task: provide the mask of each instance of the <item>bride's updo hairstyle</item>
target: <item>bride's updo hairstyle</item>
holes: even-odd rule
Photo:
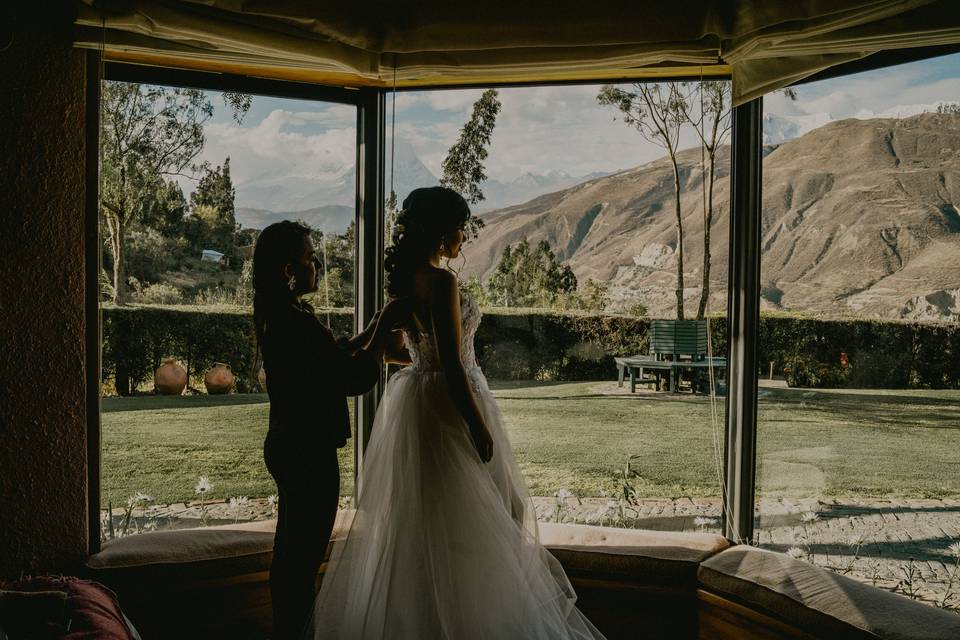
[[[310,229],[299,223],[285,220],[267,226],[259,235],[255,245],[253,257],[253,306],[254,327],[258,345],[262,345],[268,313],[279,305],[289,304],[294,297],[282,275],[284,265],[290,263],[296,264],[302,257],[304,249],[303,239],[310,236]]]
[[[385,254],[385,269],[388,278],[387,291],[392,298],[408,296],[413,293],[413,276],[415,267],[422,264],[439,248],[443,237],[463,227],[471,217],[469,206],[460,194],[447,187],[436,186],[416,189],[407,196],[397,217],[392,237],[392,246],[388,247]]]

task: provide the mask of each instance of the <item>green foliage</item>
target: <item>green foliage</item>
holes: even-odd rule
[[[231,109],[233,118],[238,125],[241,124],[244,118],[252,106],[253,96],[249,94],[225,91],[222,96],[225,106]]]
[[[576,278],[570,267],[559,262],[546,241],[541,241],[533,248],[525,238],[516,245],[508,245],[504,250],[496,269],[487,282],[487,291],[490,299],[499,305],[507,307],[552,307],[561,295],[575,293],[577,286]]]
[[[769,363],[773,362],[776,371],[783,371],[799,359],[802,372],[788,376],[788,383],[798,386],[844,386],[860,388],[960,388],[960,328],[953,324],[938,324],[851,320],[842,321],[776,316],[761,316],[758,362],[761,375],[766,375]],[[848,370],[840,374],[842,354],[846,354]]]
[[[222,166],[206,169],[191,197],[191,206],[195,222],[190,228],[190,240],[196,253],[204,249],[213,249],[225,254],[232,263],[236,263],[235,234],[237,227],[235,216],[235,191],[230,174],[230,160],[228,156]]]
[[[164,272],[172,271],[181,267],[189,258],[190,249],[186,239],[168,236],[152,228],[140,227],[129,232],[126,241],[126,270],[129,275],[142,282],[156,282]]]
[[[252,391],[258,383],[253,369],[255,357],[255,341],[251,314],[244,312],[215,312],[184,308],[122,306],[103,308],[102,368],[104,380],[112,379],[119,393],[124,396],[151,379],[154,371],[166,357],[175,357],[187,367],[193,387],[202,387],[202,377],[206,370],[216,362],[228,363],[237,377],[237,391],[242,392]],[[352,328],[352,314],[339,312],[331,315],[335,335],[346,335]]]
[[[326,234],[319,230],[311,230],[311,238],[321,264],[318,274],[318,290],[314,297],[314,306],[328,308],[351,307],[354,300],[354,283],[355,223],[352,222],[343,234]]]
[[[771,360],[777,373],[786,372],[791,386],[887,388],[960,388],[960,326],[864,321],[829,321],[779,316],[762,316],[760,324],[758,374],[766,377]],[[525,380],[611,380],[615,374],[614,356],[647,354],[649,318],[567,312],[488,310],[476,336],[476,350],[480,364],[490,379]],[[196,308],[106,307],[103,313],[103,377],[117,380],[117,388],[122,392],[148,381],[164,357],[173,356],[188,364],[194,381],[214,362],[228,362],[238,376],[238,391],[254,389],[251,368],[255,355],[251,315],[245,310],[213,312]],[[708,318],[713,354],[726,355],[726,318]],[[337,310],[329,314],[335,336],[350,334],[354,319],[348,310]],[[848,367],[842,365],[841,354],[847,354]]]
[[[203,124],[213,115],[212,105],[202,90],[161,87],[134,83],[105,82],[102,89],[101,172],[100,198],[101,212],[108,231],[114,276],[114,297],[117,302],[124,302],[126,295],[126,266],[124,258],[124,247],[129,224],[141,218],[156,201],[156,195],[166,188],[163,177],[197,171],[194,161],[204,146]]]
[[[171,285],[163,283],[150,284],[135,293],[133,297],[135,302],[143,304],[170,305],[176,305],[183,302],[183,294],[179,289]]]
[[[472,205],[482,201],[484,197],[479,185],[486,180],[483,164],[488,154],[487,148],[490,144],[497,117],[501,108],[497,90],[491,89],[485,91],[474,105],[471,117],[461,130],[459,139],[450,149],[442,164],[441,184],[460,192]]]
[[[473,106],[471,117],[461,130],[458,140],[449,150],[442,164],[441,185],[449,187],[460,193],[471,204],[477,204],[485,198],[480,186],[486,179],[484,163],[488,155],[488,149],[501,107],[497,90],[491,89],[485,91]],[[468,223],[468,237],[474,237],[483,227],[483,221],[473,216]]]

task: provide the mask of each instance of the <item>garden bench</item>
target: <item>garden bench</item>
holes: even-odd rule
[[[708,356],[707,320],[652,320],[650,328],[649,355],[614,358],[618,368],[618,386],[622,387],[625,376],[629,375],[632,394],[637,384],[654,384],[658,389],[661,378],[666,375],[670,392],[676,392],[682,371],[687,370],[692,374],[691,386],[693,391],[702,390],[709,391],[709,382],[704,380],[706,370],[712,367],[722,374],[726,368],[726,358]]]

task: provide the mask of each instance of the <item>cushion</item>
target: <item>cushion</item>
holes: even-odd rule
[[[702,561],[729,547],[729,541],[722,536],[705,533],[666,532],[569,524],[543,523],[539,525],[541,541],[561,563],[569,574],[629,581],[656,585],[694,588],[696,583],[697,568]]]
[[[960,638],[960,618],[957,614],[938,609],[825,570],[777,552],[741,545],[735,546],[704,561],[699,570],[699,579],[701,587],[802,629],[818,637],[839,638],[881,638],[887,640],[943,640]]]
[[[138,637],[124,616],[113,592],[98,583],[73,577],[57,576],[36,576],[2,584],[6,599],[16,600],[21,607],[28,599],[25,593],[34,593],[38,600],[29,605],[36,614],[52,613],[60,620],[43,620],[36,629],[43,629],[52,635],[30,633],[28,637],[48,637],[66,640],[82,640],[88,638],[96,638],[104,640],[132,640]],[[4,625],[8,632],[14,632],[30,622],[22,619],[11,624],[6,619]],[[64,615],[69,621],[69,625],[63,625]],[[46,596],[39,596],[38,592],[46,592]],[[20,596],[9,592],[21,592]]]
[[[181,575],[196,578],[208,578],[241,574],[267,570],[271,561],[275,522],[270,521],[204,528],[162,531],[128,536],[105,542],[101,551],[88,558],[86,565],[96,576],[104,577],[134,572],[142,576],[176,578]]]
[[[94,575],[115,576],[128,573],[175,579],[183,575],[195,579],[226,577],[268,570],[271,562],[276,519],[247,523],[189,529],[160,531],[123,537],[106,542],[100,552],[88,558],[86,566]],[[341,510],[338,514],[332,538],[337,539],[348,529],[352,512]]]

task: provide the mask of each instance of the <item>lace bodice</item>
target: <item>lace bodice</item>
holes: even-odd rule
[[[479,370],[474,347],[474,337],[482,319],[482,313],[476,301],[466,292],[461,290],[460,295],[461,325],[461,343],[460,348],[461,360],[467,370]],[[433,334],[425,333],[414,335],[404,330],[404,343],[410,354],[413,367],[420,371],[438,371],[442,370]]]

